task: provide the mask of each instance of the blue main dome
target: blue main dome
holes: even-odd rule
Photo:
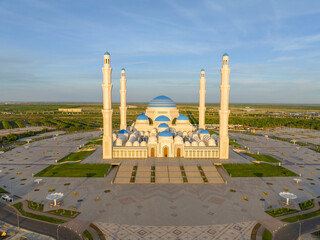
[[[176,107],[176,105],[169,97],[161,95],[162,96],[159,96],[151,100],[148,106],[149,107],[161,107],[165,108],[172,107]]]
[[[170,122],[170,120],[167,116],[161,115],[159,116],[155,119],[155,121],[160,122]]]
[[[201,129],[200,134],[210,134],[208,130],[202,130]]]

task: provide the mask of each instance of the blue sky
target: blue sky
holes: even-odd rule
[[[219,91],[222,54],[227,51],[230,57],[230,83],[231,87],[230,98],[231,103],[320,103],[320,1],[277,0],[231,0],[225,1],[203,0],[194,1],[184,0],[160,0],[156,1],[138,0],[69,1],[13,0],[2,0],[0,4],[0,101],[39,101],[102,102],[102,77],[103,53],[108,50],[111,54],[113,90],[113,102],[119,102],[119,81],[121,67],[126,68],[128,102],[148,102],[153,98],[162,94],[167,95],[177,102],[198,102],[199,80],[201,67],[206,69],[207,102],[218,103],[220,95]]]

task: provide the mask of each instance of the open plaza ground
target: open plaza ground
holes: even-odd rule
[[[237,133],[230,133],[232,139],[236,139],[237,143],[247,147],[254,154],[258,153],[269,155],[281,161],[281,166],[300,176],[302,181],[297,184],[293,177],[238,177],[230,175],[219,163],[226,164],[251,164],[255,159],[243,153],[237,153],[230,148],[230,160],[208,159],[201,160],[178,158],[150,158],[142,160],[126,159],[105,161],[101,159],[101,146],[93,146],[96,150],[81,162],[62,165],[56,161],[73,152],[92,139],[99,138],[101,131],[73,134],[62,134],[50,133],[53,137],[17,147],[0,155],[1,188],[22,199],[44,204],[44,211],[52,210],[46,197],[51,191],[64,193],[62,208],[82,212],[78,217],[64,224],[82,231],[92,222],[101,228],[106,236],[114,235],[108,226],[113,225],[118,227],[130,237],[129,231],[141,237],[148,227],[158,227],[163,234],[173,234],[171,230],[177,233],[185,234],[195,228],[203,226],[215,232],[218,239],[220,229],[227,229],[237,224],[249,235],[256,222],[261,222],[272,231],[285,224],[264,212],[269,209],[274,209],[285,206],[285,200],[279,196],[279,192],[289,191],[297,195],[297,199],[290,201],[290,208],[299,209],[299,202],[315,199],[320,195],[320,154],[305,147],[298,147],[292,143],[268,138],[260,136]],[[66,169],[73,164],[81,165],[94,164],[115,164],[121,164],[101,171],[105,171],[106,176],[64,177],[36,177],[38,173],[49,167],[52,168],[65,166]],[[130,178],[136,165],[135,182],[130,184]],[[204,183],[199,166],[202,170],[209,181]],[[188,182],[183,182],[182,165],[185,172]],[[34,180],[39,178],[43,179],[38,184]],[[151,183],[153,173],[156,181]],[[83,224],[73,224],[74,220]],[[229,239],[239,239],[230,235]],[[21,199],[15,198],[15,202]],[[141,226],[136,228],[132,226]]]

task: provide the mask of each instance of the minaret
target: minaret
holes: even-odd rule
[[[103,108],[102,112],[103,116],[103,159],[112,159],[112,147],[113,143],[112,134],[112,114],[113,112],[112,107],[112,103],[111,98],[112,92],[111,75],[112,69],[110,66],[110,55],[107,51],[104,55],[104,66],[102,67],[103,77],[103,82],[102,86],[103,92]]]
[[[229,62],[229,57],[227,53],[225,53],[222,59],[221,78],[220,93],[221,97],[220,101],[219,120],[220,124],[219,125],[219,145],[220,159],[228,159],[229,157],[229,147],[228,126],[228,120],[230,112],[229,109],[229,89],[230,91],[229,78],[230,70],[228,66]]]
[[[203,69],[201,69],[201,77],[199,83],[200,81],[199,99],[199,123],[198,128],[201,129],[205,129],[205,113],[206,109],[205,104],[205,93],[206,95],[205,85],[206,81],[205,76],[205,70]]]
[[[120,125],[120,129],[127,129],[126,118],[126,113],[127,109],[126,104],[126,91],[127,93],[126,87],[126,83],[125,70],[126,69],[122,68],[121,73],[120,83],[121,85],[120,94],[121,98],[120,113],[120,117],[121,121]]]

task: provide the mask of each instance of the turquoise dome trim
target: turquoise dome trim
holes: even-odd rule
[[[110,53],[106,51],[104,55],[110,55]]]
[[[208,130],[202,130],[201,129],[200,134],[210,134]]]
[[[170,122],[170,120],[167,116],[161,115],[162,116],[158,116],[155,120],[155,121],[160,122]]]
[[[201,71],[205,71],[205,69],[201,69]]]
[[[160,135],[157,136],[162,137],[172,137],[172,134],[168,131],[164,131],[158,134]]]
[[[226,53],[224,53],[223,56],[230,56]]]
[[[168,128],[169,127],[166,123],[162,123],[157,127],[162,128]]]
[[[143,113],[139,115],[136,120],[148,120],[148,117],[144,114],[146,113]]]
[[[184,120],[189,120],[188,117],[182,114],[179,114],[179,118],[178,116],[177,120],[186,121]]]
[[[127,130],[123,129],[119,131],[118,134],[127,134],[129,132]]]

